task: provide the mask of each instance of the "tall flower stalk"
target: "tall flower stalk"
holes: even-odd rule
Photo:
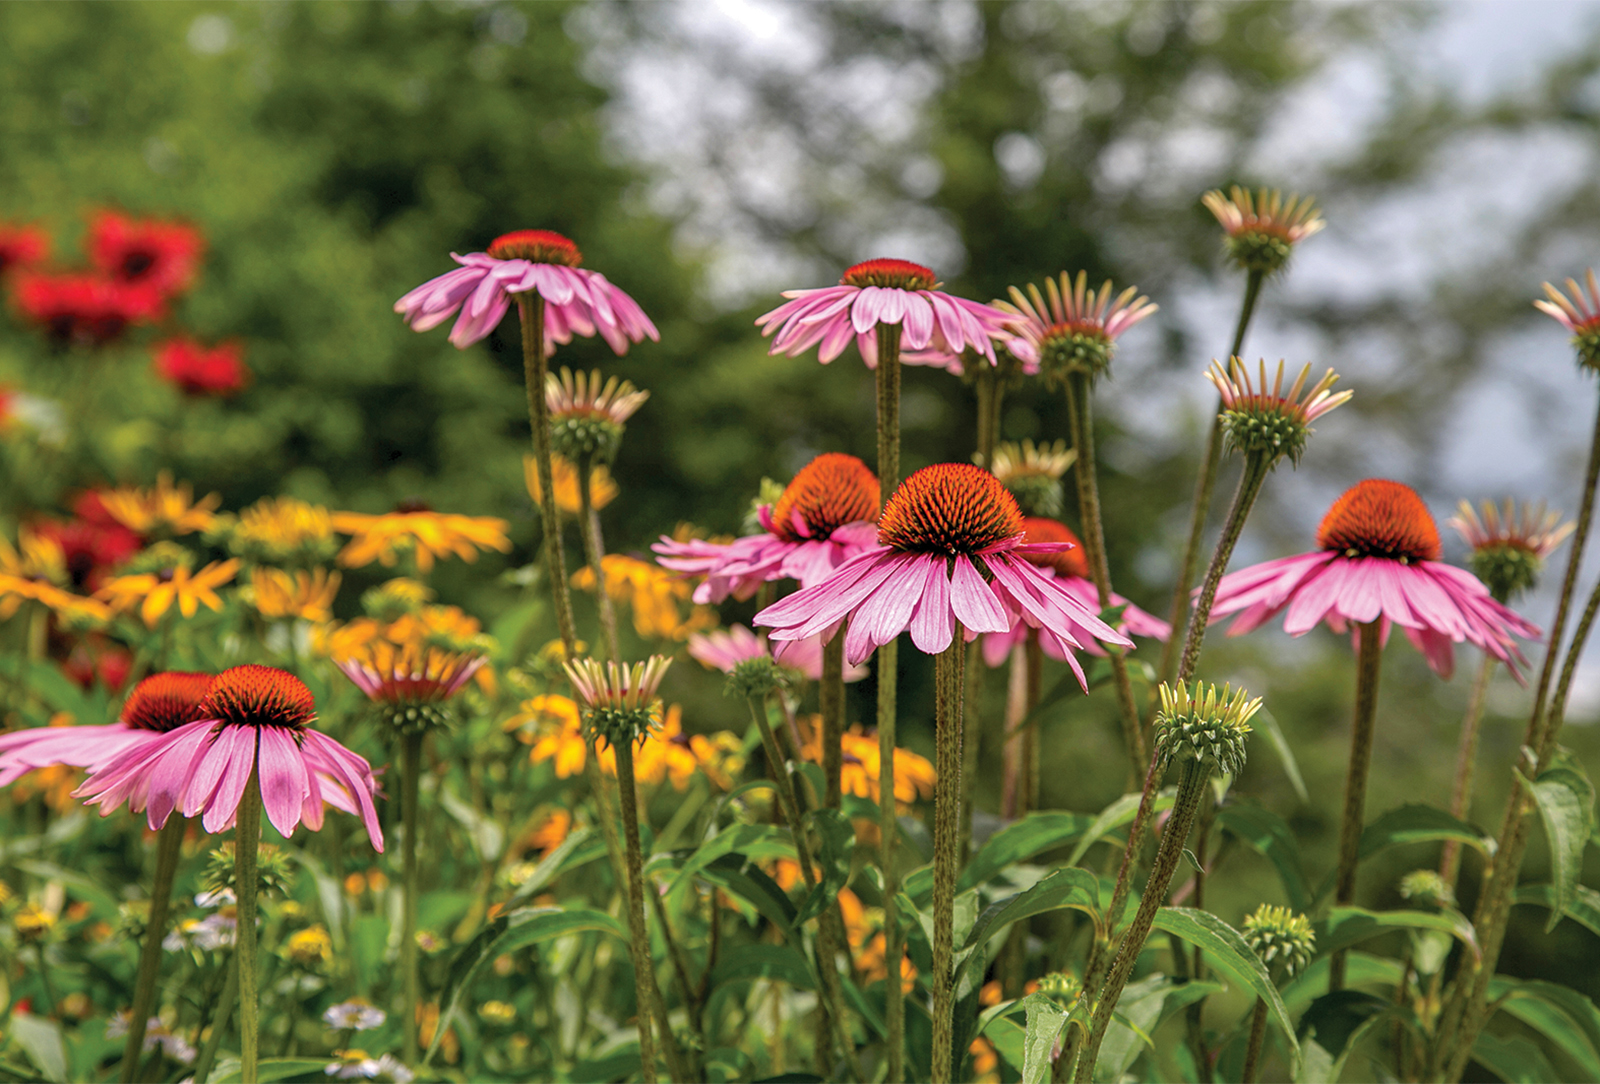
[[[1284,200],[1280,192],[1263,188],[1254,194],[1235,185],[1227,197],[1219,190],[1208,191],[1201,199],[1225,230],[1223,245],[1226,258],[1247,273],[1245,289],[1228,358],[1239,357],[1265,279],[1282,271],[1298,243],[1326,226],[1311,198],[1301,199],[1295,194]],[[1197,575],[1206,522],[1209,514],[1223,448],[1222,409],[1220,405],[1210,427],[1195,490],[1189,530],[1179,568],[1169,619],[1174,628],[1179,627],[1190,600],[1190,589]],[[1159,674],[1162,680],[1171,680],[1179,660],[1176,641],[1169,641],[1163,652]]]
[[[525,388],[539,483],[543,547],[557,626],[569,659],[574,657],[576,636],[571,600],[567,582],[562,534],[551,462],[552,450],[548,405],[544,393],[548,376],[545,348],[544,305],[536,290],[516,295],[522,333]],[[580,493],[586,498],[587,479],[580,479]]]
[[[1250,732],[1249,721],[1261,707],[1260,697],[1250,701],[1246,692],[1195,683],[1192,693],[1187,685],[1159,686],[1160,702],[1155,729],[1156,750],[1151,775],[1157,778],[1172,763],[1180,767],[1177,795],[1137,911],[1112,960],[1105,982],[1095,993],[1095,1011],[1076,1065],[1074,1080],[1082,1084],[1092,1081],[1098,1054],[1115,1009],[1149,933],[1158,909],[1163,905],[1184,850],[1194,818],[1214,772],[1237,775],[1245,763],[1245,739]],[[1135,849],[1134,837],[1130,836],[1129,854]]]
[[[156,864],[151,883],[150,905],[137,971],[127,1039],[125,1043],[119,1078],[125,1084],[131,1084],[136,1078],[148,1020],[156,1003],[157,983],[172,892],[181,846],[187,823],[186,818],[170,818],[158,835]]]
[[[1078,501],[1084,546],[1102,610],[1111,605],[1111,589],[1100,509],[1093,434],[1092,393],[1094,382],[1108,369],[1119,335],[1158,309],[1132,286],[1115,296],[1109,280],[1097,291],[1087,289],[1087,272],[1080,271],[1075,282],[1065,274],[1046,280],[1044,293],[1030,283],[1027,293],[1012,286],[1007,310],[1016,316],[1004,345],[1023,362],[1037,364],[1044,376],[1065,388],[1075,460]],[[1124,657],[1113,649],[1110,660],[1123,731],[1131,787],[1148,760],[1143,731]]]
[[[951,645],[935,657],[936,771],[940,782],[935,798],[933,907],[934,928],[933,949],[932,1081],[936,1084],[948,1084],[953,1078],[953,1012],[954,1008],[953,925],[955,886],[961,863],[959,818],[962,810],[962,789],[949,783],[963,771],[963,733],[965,724],[963,671],[965,648],[961,623],[956,620]],[[890,971],[889,986],[897,985],[895,972]]]

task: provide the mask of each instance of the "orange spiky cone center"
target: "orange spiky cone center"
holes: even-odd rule
[[[933,289],[938,283],[933,271],[921,265],[899,259],[874,259],[849,267],[841,277],[840,284],[861,287],[871,286],[915,290]]]
[[[1025,543],[1070,543],[1074,549],[1052,553],[1024,554],[1024,559],[1039,567],[1054,569],[1059,575],[1088,579],[1089,571],[1081,542],[1067,526],[1055,520],[1042,517],[1025,517],[1023,521],[1025,533]]]
[[[974,555],[1024,532],[1023,518],[1015,499],[991,473],[971,464],[937,464],[920,469],[905,479],[890,498],[879,521],[879,542],[904,552]]]
[[[294,675],[276,668],[253,664],[247,664],[226,669],[214,679],[201,705],[202,718],[215,718],[229,725],[258,727],[274,726],[297,730],[303,728],[315,717],[314,698],[307,686]]]
[[[1440,536],[1426,505],[1414,490],[1398,482],[1369,478],[1351,488],[1336,501],[1324,518],[1317,532],[1317,543],[1320,549],[1338,551],[1353,557],[1382,557],[1407,562],[1415,560],[1438,560],[1441,554]]]
[[[785,541],[798,542],[807,538],[795,527],[794,518],[797,513],[807,527],[811,538],[826,538],[837,528],[851,522],[875,520],[879,510],[877,477],[859,458],[843,453],[826,453],[817,457],[797,473],[771,510],[772,533]]]
[[[130,728],[165,732],[206,717],[201,708],[204,697],[213,680],[212,675],[188,672],[161,672],[145,678],[128,694],[121,715],[121,721]]]
[[[579,267],[582,262],[582,255],[574,243],[563,235],[547,230],[519,230],[500,236],[489,245],[487,252],[491,257],[502,260],[521,259],[536,263],[556,264],[571,267]]]

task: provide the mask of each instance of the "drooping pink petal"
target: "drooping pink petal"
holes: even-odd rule
[[[947,649],[953,638],[953,617],[950,602],[950,586],[944,562],[939,560],[929,560],[924,565],[925,579],[909,628],[913,644],[924,653],[937,654]]]
[[[222,732],[235,731],[231,750],[226,757],[226,764],[215,790],[206,802],[202,816],[202,826],[207,832],[216,833],[234,823],[239,805],[244,796],[257,758],[258,742],[257,727],[224,727]],[[214,750],[223,744],[221,735],[213,745]]]
[[[954,559],[951,587],[951,605],[954,616],[961,621],[967,630],[977,633],[1005,631],[1010,625],[1003,608],[967,556],[961,555]]]
[[[306,730],[303,749],[309,765],[315,771],[321,771],[345,789],[359,805],[360,815],[374,849],[382,854],[384,842],[373,799],[377,787],[370,765],[366,760],[325,735],[313,730]]]
[[[288,732],[278,727],[267,726],[259,729],[258,769],[261,798],[267,818],[276,830],[286,838],[291,836],[300,819],[301,810],[309,790],[306,767],[300,748]]]

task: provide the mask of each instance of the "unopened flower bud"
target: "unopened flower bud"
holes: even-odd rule
[[[1226,685],[1219,693],[1214,684],[1208,687],[1201,682],[1195,682],[1192,696],[1187,685],[1179,684],[1174,688],[1164,683],[1159,688],[1161,706],[1155,720],[1155,740],[1157,748],[1165,763],[1192,761],[1231,775],[1237,775],[1246,761],[1245,741],[1252,728],[1247,723],[1261,707],[1261,698],[1249,700],[1245,689],[1234,692]]]
[[[1229,258],[1243,269],[1265,275],[1274,274],[1286,265],[1296,244],[1322,229],[1326,224],[1315,208],[1313,199],[1292,195],[1285,201],[1280,191],[1263,188],[1254,193],[1235,185],[1227,197],[1219,190],[1207,191],[1201,201],[1215,216],[1226,232],[1224,247]]]
[[[1453,907],[1455,902],[1454,892],[1436,869],[1418,869],[1404,876],[1399,883],[1399,891],[1402,898],[1421,905],[1439,908]]]
[[[1285,976],[1294,976],[1310,962],[1315,948],[1315,935],[1309,918],[1286,907],[1263,904],[1251,915],[1245,919],[1241,936],[1270,970],[1274,964],[1281,964]]]
[[[786,677],[782,669],[770,655],[760,655],[742,660],[729,672],[724,689],[725,694],[745,698],[761,699],[786,684]]]

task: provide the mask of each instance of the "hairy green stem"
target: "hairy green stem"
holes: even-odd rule
[[[1335,889],[1335,903],[1342,907],[1354,900],[1360,843],[1364,825],[1365,796],[1371,760],[1382,647],[1379,625],[1374,621],[1360,624],[1355,708],[1339,843],[1339,855]],[[1332,957],[1329,973],[1329,992],[1341,990],[1345,984],[1346,952],[1341,950]]]
[[[1265,1001],[1258,997],[1252,1015],[1247,1051],[1241,1076],[1241,1084],[1254,1084],[1258,1075],[1260,1059],[1264,1043],[1267,1020],[1267,1007]]]
[[[540,505],[546,560],[557,624],[568,660],[576,657],[576,634],[565,569],[561,527],[553,480],[549,410],[545,395],[547,364],[545,353],[544,305],[537,290],[515,294],[521,322],[525,385],[540,491]]]
[[[585,456],[579,466],[580,531],[588,564],[594,576],[597,596],[597,608],[609,658],[621,662],[618,630],[614,606],[608,592],[603,566],[604,544],[597,510],[593,509],[591,488],[594,463],[593,456]]]
[[[1271,460],[1263,454],[1251,454],[1246,457],[1244,468],[1221,535],[1213,554],[1186,632],[1177,681],[1180,685],[1192,679],[1196,670],[1207,626],[1217,590],[1242,530],[1271,468]]]
[[[237,898],[236,956],[238,971],[239,1011],[241,1057],[240,1084],[258,1084],[259,1004],[259,977],[257,955],[258,872],[257,864],[262,806],[259,779],[259,734],[255,759],[245,791],[237,808],[235,831],[235,890]]]
[[[174,810],[158,835],[156,863],[151,889],[149,913],[139,960],[128,1032],[120,1072],[120,1081],[131,1084],[135,1078],[150,1015],[155,1005],[159,972],[174,880],[187,820]]]
[[[655,1046],[652,1025],[653,1018],[665,1029],[666,1021],[657,1017],[658,994],[644,907],[643,859],[640,839],[632,740],[626,739],[615,744],[621,812],[626,846],[628,919],[630,935],[630,952],[637,982],[638,1018],[641,1064],[641,1078],[644,1084],[654,1084],[656,1077]]]
[[[898,640],[892,640],[876,650],[877,692],[877,724],[880,756],[879,775],[880,870],[884,889],[887,1054],[886,1080],[904,1080],[904,995],[900,978],[904,941],[895,903],[899,885],[896,865],[897,813],[895,798],[895,749],[897,716]],[[876,409],[877,463],[881,507],[899,484],[900,326],[880,324],[877,328]]]
[[[1104,986],[1095,993],[1095,1013],[1076,1068],[1075,1079],[1079,1084],[1090,1084],[1100,1048],[1123,990],[1132,973],[1158,910],[1162,906],[1179,863],[1201,798],[1208,786],[1210,769],[1202,760],[1186,760],[1182,766],[1176,800],[1170,817],[1161,835],[1161,843],[1134,919],[1119,945]]]
[[[1088,373],[1076,370],[1067,375],[1065,382],[1071,433],[1076,451],[1075,474],[1085,555],[1098,593],[1099,606],[1102,611],[1111,605],[1111,589],[1099,498],[1093,428],[1091,379]],[[1118,701],[1128,762],[1128,786],[1132,786],[1148,759],[1148,751],[1124,656],[1119,648],[1108,645],[1106,649],[1111,667],[1115,692]]]
[[[961,790],[958,779],[963,767],[962,741],[964,725],[963,696],[964,633],[960,621],[955,619],[952,643],[935,658],[936,730],[936,771],[939,784],[936,794],[934,844],[933,913],[934,928],[933,943],[932,1084],[948,1084],[953,1078],[953,1012],[954,1008],[953,937],[953,909],[956,881],[960,866],[958,822],[961,808]],[[897,976],[890,971],[891,986]]]
[[[238,997],[239,983],[237,953],[229,956],[226,966],[226,981],[217,1004],[216,1013],[211,1022],[211,1034],[205,1038],[195,1065],[194,1084],[207,1084],[210,1071],[215,1062],[234,1003]]]
[[[1189,603],[1190,589],[1197,575],[1205,526],[1213,496],[1223,445],[1220,400],[1209,430],[1192,506],[1190,527],[1179,569],[1169,616],[1169,623],[1174,630],[1180,627]],[[1246,286],[1229,358],[1239,355],[1265,277],[1263,271],[1248,271]],[[1172,681],[1177,659],[1174,642],[1170,639],[1163,649],[1160,670],[1161,681]]]
[[[821,751],[825,788],[824,803],[827,808],[838,809],[842,804],[842,770],[843,758],[842,741],[845,725],[845,694],[843,677],[844,631],[842,626],[823,647],[819,688],[819,704],[821,716]]]
[[[417,845],[420,829],[419,794],[424,735],[419,731],[405,733],[401,740],[402,897],[402,916],[399,960],[403,981],[403,1057],[407,1065],[415,1065],[419,1053],[418,1014],[421,1003],[417,934],[417,907],[419,894]]]
[[[1487,691],[1497,660],[1485,651],[1473,684],[1461,726],[1456,767],[1451,799],[1450,812],[1459,819],[1467,819],[1472,799],[1476,758]],[[1441,855],[1440,874],[1445,885],[1454,890],[1460,869],[1461,841],[1452,839],[1445,842]]]

